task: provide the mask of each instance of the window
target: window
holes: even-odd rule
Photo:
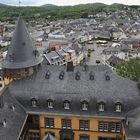
[[[99,122],[99,131],[104,132],[120,132],[121,130],[121,123],[119,122]]]
[[[39,133],[37,132],[29,132],[28,139],[29,140],[39,140],[40,138],[39,137]]]
[[[109,126],[108,122],[99,122],[99,131],[109,132],[108,131],[108,124]]]
[[[80,139],[78,140],[89,140],[89,136],[87,135],[80,135]]]
[[[54,128],[54,118],[45,118],[45,126],[49,128]]]
[[[115,111],[117,112],[121,112],[122,108],[120,101],[119,103],[118,101],[115,105]]]
[[[71,120],[69,119],[62,119],[62,128],[65,129],[71,129]]]
[[[103,122],[99,122],[99,131],[103,131],[104,129],[104,123]]]
[[[112,123],[110,123],[110,130],[111,132],[115,132],[116,130],[116,123],[114,122]]]
[[[33,98],[31,100],[31,105],[32,107],[36,107],[37,105],[37,99]]]
[[[100,102],[99,105],[99,111],[104,111],[105,109],[105,103],[104,102]]]
[[[104,132],[108,132],[108,123],[106,121],[104,124]]]
[[[28,74],[29,74],[29,68],[25,68],[25,73]]]
[[[120,132],[121,130],[121,124],[120,123],[116,123],[116,132]]]
[[[64,109],[68,110],[69,108],[70,110],[70,102],[66,100],[65,102],[64,100]]]
[[[80,130],[89,130],[89,120],[79,120],[79,126]]]
[[[53,108],[54,107],[54,103],[53,100],[49,99],[47,101],[47,107],[49,108]]]
[[[98,137],[98,140],[122,140],[120,138],[116,138],[108,137]]]
[[[88,110],[88,102],[87,101],[83,101],[81,104],[82,110]]]

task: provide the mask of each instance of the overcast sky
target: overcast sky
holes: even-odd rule
[[[117,3],[121,3],[129,5],[140,5],[140,0],[20,0],[23,3],[20,5],[34,6],[32,5],[37,6],[45,4],[49,4],[62,5],[74,5],[79,4],[92,3],[99,2],[108,4]],[[19,0],[4,0],[0,0],[0,4],[1,3],[12,5],[18,5]]]

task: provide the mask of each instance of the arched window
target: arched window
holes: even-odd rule
[[[36,107],[37,105],[37,99],[36,98],[32,98],[31,101],[31,105],[32,107]]]
[[[88,102],[87,101],[83,101],[82,100],[81,105],[82,110],[88,110]]]
[[[102,112],[103,111],[105,110],[105,103],[103,102],[99,102],[98,105],[98,110]]]
[[[49,108],[53,108],[54,107],[54,103],[52,99],[48,99],[47,102],[47,107]]]
[[[70,102],[67,100],[65,100],[63,104],[64,105],[64,109],[68,110],[69,108],[70,110]]]
[[[122,104],[119,102],[118,101],[115,105],[115,111],[117,112],[121,112],[122,110]]]

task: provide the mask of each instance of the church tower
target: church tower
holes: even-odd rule
[[[33,42],[30,35],[27,30],[26,26],[21,16],[19,16],[17,23],[16,28],[14,32],[10,47],[9,46],[8,51],[5,59],[2,63],[2,66],[4,74],[5,77],[15,79],[21,79],[28,76],[32,75],[38,68],[43,60],[43,59],[40,55],[36,48],[34,47]]]

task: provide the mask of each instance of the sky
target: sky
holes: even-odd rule
[[[39,6],[45,4],[49,4],[62,5],[60,6],[65,5],[74,5],[79,4],[94,3],[99,2],[107,4],[118,3],[120,3],[128,5],[140,5],[140,0],[20,0],[21,1],[21,5],[28,6]],[[19,1],[19,0],[0,0],[0,3],[2,3],[10,5],[18,5]]]

